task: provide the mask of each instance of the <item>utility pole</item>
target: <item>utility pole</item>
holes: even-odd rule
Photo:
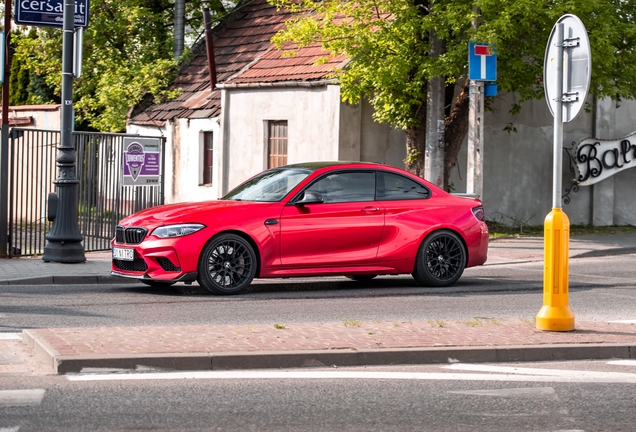
[[[466,193],[483,198],[483,161],[484,113],[484,82],[471,80],[469,86],[469,125],[467,147],[467,176]]]
[[[437,76],[431,79],[428,84],[427,99],[426,140],[425,169],[424,178],[442,189],[447,185],[443,185],[444,173],[444,150],[445,144],[444,137],[445,123],[444,116],[445,94],[444,83],[445,85],[444,77]],[[444,51],[444,42],[436,37],[435,33],[431,31],[430,40],[430,56],[435,59]]]
[[[470,79],[469,86],[469,125],[467,145],[467,178],[466,193],[470,195],[476,195],[483,200],[483,148],[484,126],[484,82],[479,80]],[[479,28],[479,22],[478,17],[480,13],[479,8],[473,6],[473,11],[476,15],[472,22],[472,26],[475,31]]]
[[[77,192],[79,181],[75,175],[76,157],[73,136],[73,100],[74,14],[75,4],[74,0],[64,0],[63,21],[62,81],[61,131],[56,160],[58,171],[57,178],[54,182],[59,200],[55,217],[50,231],[46,236],[47,243],[45,247],[42,259],[47,262],[77,263],[86,261],[84,248],[81,243],[83,239],[78,227],[78,199]]]

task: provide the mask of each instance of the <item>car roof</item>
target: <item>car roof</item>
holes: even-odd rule
[[[319,161],[317,162],[306,162],[286,165],[278,168],[296,168],[312,170],[313,171],[333,166],[350,165],[385,165],[380,163],[365,162],[355,161]]]

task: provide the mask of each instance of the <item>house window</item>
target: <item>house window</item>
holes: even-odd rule
[[[212,184],[213,180],[213,132],[203,132],[203,148],[202,167],[203,177],[202,184],[207,185]]]
[[[287,150],[288,146],[287,121],[268,121],[268,168],[273,168],[287,164]]]

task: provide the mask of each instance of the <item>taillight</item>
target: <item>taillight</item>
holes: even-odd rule
[[[484,210],[483,211],[483,206],[479,206],[472,208],[472,211],[477,220],[482,221],[486,220],[485,219]]]

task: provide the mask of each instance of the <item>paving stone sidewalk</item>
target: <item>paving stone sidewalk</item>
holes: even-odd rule
[[[596,358],[636,358],[636,323],[578,322],[574,332],[539,332],[532,322],[506,320],[474,319],[469,321],[381,322],[344,321],[339,323],[311,323],[259,325],[200,325],[194,326],[69,328],[26,330],[23,335],[25,341],[46,357],[52,369],[58,373],[79,372],[86,368],[104,367],[134,369],[142,366],[175,369],[228,369],[338,365],[415,364],[457,361],[521,361]]]

